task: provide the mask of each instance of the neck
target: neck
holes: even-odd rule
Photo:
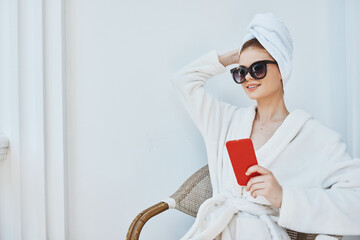
[[[278,96],[273,96],[272,98],[266,99],[258,99],[257,101],[256,114],[255,120],[259,122],[260,122],[261,125],[266,125],[267,123],[274,122],[283,121],[289,113],[287,109],[286,108],[284,100],[282,95]]]

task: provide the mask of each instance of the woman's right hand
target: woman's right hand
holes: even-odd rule
[[[238,54],[239,48],[219,55],[219,60],[222,65],[226,67],[227,66],[233,64],[238,64],[239,58]]]

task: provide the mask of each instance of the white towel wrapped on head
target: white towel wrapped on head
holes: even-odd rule
[[[292,65],[293,41],[289,31],[281,19],[274,15],[274,14],[270,12],[268,13],[257,13],[249,24],[247,28],[248,33],[246,35],[243,39],[242,44],[239,50],[239,54],[245,42],[251,39],[256,38],[275,60],[278,64],[282,78],[284,87],[291,75]]]

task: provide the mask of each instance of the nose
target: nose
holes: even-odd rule
[[[245,75],[245,81],[248,81],[246,80],[252,79],[252,75],[251,77],[250,72],[246,72],[248,73]]]

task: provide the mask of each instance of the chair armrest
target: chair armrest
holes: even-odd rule
[[[206,165],[198,170],[187,179],[178,189],[175,193],[170,196],[175,202],[175,209],[176,209],[194,217],[195,218],[200,205],[208,198],[212,196],[212,188],[209,175],[208,165]],[[146,209],[137,215],[129,227],[127,235],[126,240],[138,240],[141,231],[146,222],[151,218],[164,211],[170,208],[169,204],[165,202],[161,202],[157,204]]]
[[[138,240],[142,229],[146,222],[151,218],[169,209],[169,205],[168,204],[164,202],[160,202],[160,203],[154,205],[146,209],[137,215],[130,225],[126,238],[126,240]]]

